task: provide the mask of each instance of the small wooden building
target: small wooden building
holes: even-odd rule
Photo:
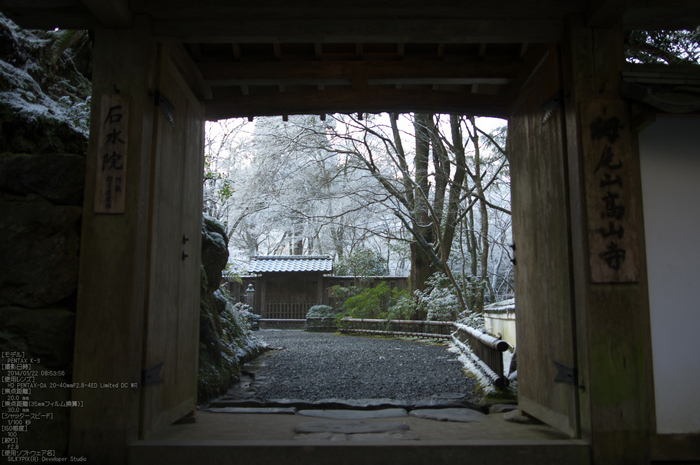
[[[333,271],[333,259],[329,256],[254,256],[249,266],[248,272],[257,275],[254,282],[254,288],[256,292],[254,311],[264,318],[285,319],[305,318],[308,309],[315,305],[323,304],[323,275]]]
[[[409,288],[409,278],[398,276],[374,276],[366,277],[344,276],[334,276],[325,274],[323,278],[321,302],[304,297],[309,294],[308,290],[315,285],[313,279],[309,279],[307,271],[299,273],[307,273],[306,277],[297,273],[285,274],[285,281],[295,284],[290,288],[285,286],[285,295],[282,302],[294,302],[298,307],[300,303],[313,301],[312,305],[321,304],[335,307],[339,301],[333,294],[332,287],[337,286],[347,287],[359,284],[363,287],[373,288],[384,281],[392,291],[395,289],[404,290]],[[231,296],[236,300],[251,305],[256,313],[262,315],[261,308],[261,293],[256,291],[262,288],[264,278],[260,275],[243,277],[241,283],[232,281],[229,284]],[[267,318],[304,318],[304,316],[267,316]],[[252,293],[253,305],[248,301]],[[298,315],[301,311],[296,311],[291,314]],[[276,304],[271,307],[279,308],[280,304]],[[267,312],[271,315],[278,311]],[[283,277],[278,272],[278,278]],[[273,281],[266,281],[272,285]],[[358,283],[361,278],[362,283]]]
[[[695,29],[700,22],[700,3],[696,0],[551,0],[484,2],[455,0],[358,2],[159,0],[0,0],[1,11],[25,28],[94,30],[92,114],[83,209],[71,400],[85,407],[70,410],[70,454],[100,464],[223,462],[362,463],[448,461],[483,463],[497,456],[516,463],[644,464],[700,460],[700,412],[696,396],[700,384],[695,331],[700,314],[693,291],[697,285],[697,186],[700,180],[696,164],[700,118],[689,93],[682,96],[688,114],[679,121],[653,92],[662,73],[668,85],[696,88],[697,65],[687,72],[671,65],[661,73],[642,64],[625,64],[625,37],[630,30]],[[211,448],[193,440],[182,446],[158,446],[151,440],[159,431],[196,410],[200,267],[201,177],[204,155],[204,121],[224,118],[338,113],[407,112],[451,113],[507,118],[512,186],[513,236],[517,249],[519,409],[560,430],[572,440],[475,443],[467,438],[445,445],[423,440],[406,448],[393,443],[346,446],[307,445],[281,441],[278,447],[232,441]],[[124,165],[105,166],[101,144],[112,131],[121,131]],[[262,279],[258,289],[265,304],[292,284],[276,284],[279,270]],[[79,384],[127,382],[129,389],[79,389]],[[110,182],[116,169],[124,177],[118,200]],[[321,270],[315,272],[316,300],[323,286]],[[160,368],[162,383],[146,376]]]

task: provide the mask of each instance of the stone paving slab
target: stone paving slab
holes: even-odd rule
[[[515,423],[532,425],[537,424],[542,424],[542,422],[535,418],[525,415],[518,410],[511,410],[513,411],[507,412],[503,415],[503,419],[506,421]]]
[[[297,409],[292,407],[290,408],[260,408],[252,407],[248,408],[244,407],[224,407],[222,408],[210,408],[205,410],[214,413],[246,414],[296,414]]]
[[[436,409],[459,408],[470,408],[475,410],[479,410],[479,406],[475,404],[462,400],[452,399],[426,398],[413,403],[412,405],[412,409]]]
[[[238,400],[228,399],[220,399],[209,402],[209,408],[242,407],[249,407],[262,408],[266,406],[262,401],[253,399]]]
[[[393,408],[395,409],[369,410],[345,410],[341,409],[325,410],[299,410],[297,414],[305,416],[334,419],[362,419],[385,418],[404,417],[408,416],[408,412],[404,409]]]
[[[426,409],[414,410],[410,412],[410,415],[415,417],[439,421],[462,422],[478,422],[486,420],[486,415],[478,411],[466,408],[448,408],[446,409]]]
[[[319,421],[315,422],[307,422],[299,424],[293,429],[297,433],[335,433],[350,434],[373,433],[384,433],[394,431],[408,430],[409,426],[403,423],[389,422],[375,422],[353,421]]]
[[[294,407],[299,410],[306,409],[312,409],[316,408],[316,407],[313,401],[309,401],[298,399],[273,399],[265,401],[265,407],[279,407],[277,408]]]
[[[328,441],[335,442],[358,441],[382,441],[405,440],[420,440],[420,437],[415,433],[411,431],[393,431],[384,433],[367,433],[351,434],[331,433],[327,432],[323,433],[313,433],[301,434],[294,437],[295,440],[304,441]]]
[[[313,402],[314,408],[329,409],[367,410],[374,410],[392,408],[401,408],[406,409],[410,408],[411,403],[405,401],[390,399],[324,399]]]
[[[500,413],[509,412],[514,410],[518,410],[518,405],[516,404],[494,404],[489,407],[489,413]]]
[[[351,434],[347,435],[349,441],[377,441],[400,440],[420,440],[420,437],[415,432],[405,430],[403,431],[392,431],[384,433],[364,434]]]

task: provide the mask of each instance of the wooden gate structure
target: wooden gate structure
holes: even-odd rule
[[[127,447],[191,410],[196,371],[195,288],[184,281],[198,280],[198,269],[187,268],[199,258],[194,208],[201,176],[203,120],[271,115],[381,112],[440,112],[509,118],[509,155],[512,167],[520,377],[520,408],[589,445],[594,464],[648,464],[651,460],[698,459],[698,431],[672,437],[656,434],[647,279],[636,132],[649,110],[628,100],[623,85],[625,30],[695,28],[700,22],[700,7],[695,0],[580,0],[484,1],[439,0],[429,4],[413,0],[340,2],[207,0],[45,0],[38,2],[0,0],[0,9],[24,28],[94,28],[93,115],[110,115],[105,106],[121,101],[128,109],[128,122],[118,135],[129,144],[122,155],[127,167],[121,174],[123,210],[106,212],[92,203],[96,193],[111,189],[104,168],[122,169],[116,158],[104,158],[105,128],[93,117],[88,158],[77,321],[74,382],[133,383],[134,389],[75,389],[73,395],[86,406],[72,411],[71,451],[99,463],[125,463]]]

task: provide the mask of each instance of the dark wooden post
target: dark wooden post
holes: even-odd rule
[[[257,287],[260,297],[260,314],[262,318],[268,318],[267,311],[267,292],[266,279],[265,275],[261,275],[263,276],[259,279],[259,283]]]
[[[84,206],[73,381],[77,383],[97,383],[97,388],[73,389],[73,400],[84,402],[84,408],[73,409],[71,413],[71,455],[86,456],[91,463],[126,464],[126,446],[138,439],[144,311],[147,277],[148,221],[154,105],[149,93],[155,84],[156,47],[151,37],[150,19],[142,16],[134,18],[134,27],[130,29],[97,28],[95,40],[91,132],[87,159],[85,201]],[[102,96],[119,95],[129,106],[128,139],[126,179],[122,179],[125,198],[123,213],[95,213],[96,176],[103,158],[98,142]],[[100,388],[101,383],[118,384],[119,388]],[[129,388],[123,388],[121,383],[129,383]]]
[[[627,105],[620,97],[621,71],[624,63],[622,21],[609,18],[601,27],[584,25],[584,18],[576,16],[569,19],[563,51],[563,65],[572,243],[572,266],[575,309],[581,428],[582,438],[592,443],[594,464],[649,464],[649,420],[652,407],[649,315],[642,217],[641,184],[636,136],[631,130]]]
[[[317,294],[316,301],[315,305],[322,305],[323,303],[323,272],[319,272],[318,274],[317,272]]]

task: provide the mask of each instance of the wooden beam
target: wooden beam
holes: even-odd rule
[[[100,23],[106,27],[117,28],[128,28],[132,26],[133,22],[133,15],[128,6],[128,0],[81,0],[84,5],[91,11]]]
[[[650,463],[650,419],[654,407],[650,324],[643,225],[638,216],[643,210],[636,135],[631,133],[626,104],[620,97],[621,72],[624,66],[623,28],[585,28],[583,16],[571,16],[568,37],[562,48],[564,86],[568,95],[563,106],[567,146],[564,155],[567,159],[569,191],[572,269],[575,308],[578,373],[585,390],[579,390],[581,437],[592,445],[592,463]],[[599,229],[600,217],[596,210],[607,191],[591,202],[595,194],[603,189],[604,173],[595,170],[605,154],[590,142],[600,141],[591,135],[593,123],[608,120],[619,126],[614,139],[608,138],[610,152],[615,154],[615,163],[622,163],[615,179],[620,179],[620,189],[611,188],[618,197],[617,206],[623,202],[629,223],[624,232],[628,254],[639,253],[637,282],[622,282],[619,278],[600,282],[594,268],[594,259],[605,257],[596,254],[588,240]],[[609,171],[610,164],[602,164],[603,170]]]
[[[212,85],[225,85],[229,82],[239,81],[276,80],[317,80],[350,79],[354,76],[361,75],[371,79],[476,79],[480,80],[499,79],[511,79],[517,77],[523,67],[523,63],[499,62],[451,62],[437,61],[433,62],[423,61],[359,61],[311,62],[265,62],[255,63],[219,62],[199,63],[199,68],[205,81]],[[525,65],[529,65],[527,59]]]
[[[232,49],[234,57],[234,58],[236,61],[240,61],[242,57],[240,47],[241,46],[237,43],[233,43],[232,45]]]
[[[562,39],[563,25],[560,19],[547,17],[467,19],[447,18],[376,19],[298,18],[293,20],[264,17],[248,18],[233,17],[217,18],[162,19],[154,21],[154,38],[163,41],[210,43],[226,42],[255,43],[270,43],[278,41],[282,43],[394,43],[398,42],[427,43],[507,43],[522,42],[545,43],[558,42]]]
[[[651,436],[650,440],[651,444],[651,453],[653,461],[675,461],[679,462],[684,461],[690,462],[697,461],[700,456],[700,434],[679,434],[675,435],[659,435]]]
[[[534,45],[530,44],[527,48],[523,60],[520,71],[511,85],[508,94],[512,96],[517,96],[523,92],[526,86],[531,80],[545,60],[547,55],[551,52],[551,46],[542,45],[540,44]]]
[[[26,29],[52,30],[56,28],[67,29],[95,29],[97,24],[97,20],[93,14],[83,6],[61,8],[55,9],[51,8],[43,9],[17,8],[10,10],[2,10],[5,15],[19,26]]]
[[[35,9],[58,8],[70,7],[80,3],[80,0],[33,0],[29,6],[27,0],[0,0],[0,8],[4,9],[7,8],[12,9],[20,7]]]
[[[589,9],[585,12],[584,21],[586,27],[611,27],[619,24],[624,13],[631,4],[633,0],[593,0]]]
[[[700,23],[700,4],[695,0],[674,0],[673,2],[661,0],[650,0],[646,1],[635,1],[625,12],[623,18],[623,26],[625,30],[639,29],[643,30],[674,29],[695,29]]]
[[[506,118],[512,100],[506,97],[464,93],[444,92],[425,90],[369,89],[363,90],[333,90],[300,92],[280,94],[271,94],[225,97],[206,102],[206,120],[215,120],[235,117],[260,116],[272,116],[286,114],[354,113],[409,112],[422,112],[472,114],[483,116]]]
[[[138,384],[138,389],[73,389],[72,400],[84,402],[86,407],[71,411],[71,456],[86,456],[89,463],[117,464],[127,462],[127,446],[138,439],[142,392],[143,332],[148,264],[148,226],[152,211],[148,200],[151,190],[151,161],[155,107],[149,93],[155,86],[156,43],[152,42],[149,19],[137,16],[132,30],[101,28],[96,29],[92,95],[94,114],[99,115],[103,95],[113,94],[115,85],[129,100],[128,157],[128,171],[125,182],[126,210],[124,214],[114,215],[96,214],[93,209],[96,173],[99,167],[101,149],[97,139],[99,118],[92,118],[86,170],[85,201],[83,211],[80,276],[76,317],[75,349],[73,382],[88,383],[110,380]],[[110,331],[100,331],[109,326]]]
[[[416,86],[436,86],[443,85],[452,86],[459,85],[466,86],[482,84],[497,85],[509,85],[513,80],[506,78],[402,78],[368,79],[364,76],[358,75],[348,79],[229,79],[210,81],[205,81],[204,85],[208,87],[232,87],[245,86],[249,87],[260,86],[322,86],[342,86],[349,85],[366,87],[367,86],[401,86],[405,85]]]
[[[202,60],[202,55],[200,46],[196,43],[192,43],[194,44],[189,44],[187,45],[190,51],[193,60],[197,63],[201,62]]]
[[[162,17],[187,17],[194,18],[207,16],[212,17],[254,17],[261,14],[271,17],[280,17],[284,16],[297,19],[312,16],[322,18],[329,18],[341,16],[370,17],[422,17],[428,13],[434,18],[466,17],[491,18],[503,13],[510,17],[531,17],[538,16],[563,17],[571,13],[584,11],[588,4],[588,0],[534,0],[526,3],[521,0],[498,0],[494,2],[479,2],[459,0],[440,0],[432,2],[428,11],[423,0],[390,0],[379,2],[375,0],[355,0],[351,2],[319,2],[315,0],[263,0],[256,2],[241,0],[201,0],[193,2],[166,0],[141,0],[134,3],[134,11],[153,15],[154,19]]]
[[[274,43],[273,44],[273,50],[274,56],[276,60],[281,60],[281,47],[280,43],[276,42]]]
[[[169,49],[171,59],[180,72],[192,91],[199,100],[210,100],[213,96],[212,91],[210,86],[204,82],[201,72],[189,55],[182,44],[173,44]]]

